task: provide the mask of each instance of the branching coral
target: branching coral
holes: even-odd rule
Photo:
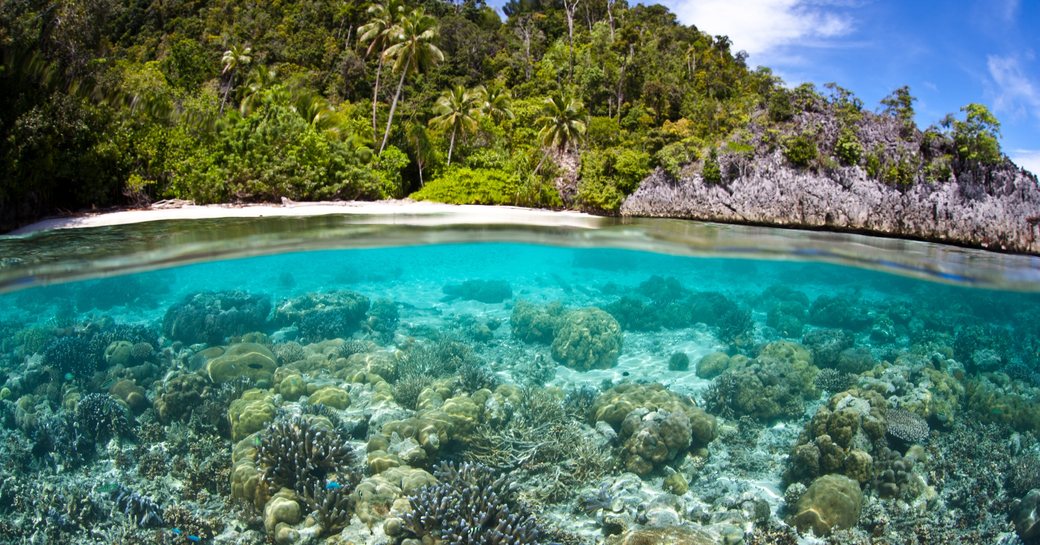
[[[441,483],[424,487],[416,494],[409,497],[412,510],[402,516],[402,528],[416,538],[460,545],[535,545],[541,543],[544,534],[532,515],[521,505],[513,500],[506,473],[496,477],[492,470],[480,464],[440,464],[433,472]]]
[[[292,489],[302,496],[310,493],[316,485],[324,487],[329,476],[347,471],[355,455],[338,430],[326,430],[311,424],[309,420],[299,417],[294,417],[272,423],[262,435],[257,450],[258,461],[263,470],[263,478],[272,488],[284,487]]]
[[[103,442],[110,438],[130,435],[132,430],[126,407],[109,394],[92,393],[85,396],[79,401],[76,410],[76,421],[79,428],[91,438],[98,442]]]
[[[160,526],[164,524],[161,507],[151,498],[140,494],[120,485],[110,493],[118,509],[133,520],[137,526],[144,527]]]

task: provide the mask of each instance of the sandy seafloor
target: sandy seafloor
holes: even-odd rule
[[[393,354],[400,368],[407,366],[409,350],[436,342],[430,333],[465,343],[501,385],[524,383],[530,361],[550,362],[551,376],[535,388],[569,392],[591,387],[601,396],[616,385],[659,383],[676,398],[709,410],[716,417],[714,439],[703,448],[685,447],[641,476],[624,470],[636,437],[592,417],[572,421],[616,463],[612,470],[573,486],[562,499],[526,506],[544,532],[539,538],[502,543],[1017,543],[1015,523],[1031,514],[1019,501],[1040,485],[1040,450],[1037,446],[1037,387],[1021,371],[1036,368],[1035,297],[965,290],[824,264],[666,257],[619,251],[486,244],[288,254],[145,273],[137,284],[159,286],[102,309],[77,307],[71,318],[66,303],[84,289],[113,289],[114,284],[80,283],[5,294],[0,319],[4,327],[3,426],[0,543],[187,543],[192,535],[168,523],[140,525],[111,487],[115,484],[155,500],[162,508],[181,507],[198,520],[214,521],[203,543],[420,543],[423,536],[384,532],[385,520],[407,516],[406,492],[375,523],[355,517],[336,533],[322,532],[301,492],[294,495],[302,516],[279,532],[263,525],[269,513],[234,495],[226,484],[234,443],[225,430],[212,435],[189,421],[157,419],[155,404],[179,374],[212,379],[196,356],[208,345],[234,346],[241,334],[216,344],[173,341],[163,326],[163,313],[195,292],[235,290],[264,294],[274,305],[310,293],[350,290],[371,300],[391,299],[400,316],[392,335],[378,338],[356,326],[353,340],[374,339],[370,353]],[[759,371],[731,363],[729,373],[742,376],[793,362],[815,373],[827,366],[813,347],[802,349],[812,360],[758,361],[771,342],[806,344],[804,335],[816,330],[843,331],[872,356],[874,365],[849,379],[847,401],[836,403],[858,419],[837,467],[788,479],[796,445],[805,444],[811,418],[838,392],[818,391],[798,399],[799,414],[762,417],[708,398],[718,377],[698,377],[697,362],[716,351],[760,363]],[[623,327],[623,347],[615,365],[605,369],[580,370],[555,362],[550,345],[520,341],[511,328],[518,300],[543,306],[559,301],[569,310],[607,307],[625,295],[657,306],[640,286],[655,276],[673,278],[683,287],[678,299],[683,305],[715,292],[748,312],[753,325],[741,343],[723,339],[717,324],[693,321],[649,331]],[[328,360],[320,367],[285,361],[278,346],[300,339],[297,325],[267,325],[255,341],[270,348],[284,367],[296,366],[312,388],[332,386],[349,393],[350,406],[334,412],[346,422],[366,421],[367,437],[349,437],[356,461],[327,476],[355,475],[370,482],[378,474],[365,457],[381,424],[419,414],[378,396],[379,384],[371,378],[348,380],[335,373],[354,367],[334,354],[339,343],[301,343],[308,356]],[[144,390],[150,406],[130,413],[138,431],[100,441],[77,464],[55,463],[57,447],[44,445],[48,419],[78,418],[76,402],[89,393],[105,394],[113,383],[129,376]],[[183,207],[50,221],[24,230],[102,226],[151,220],[339,213],[400,214],[421,225],[457,208],[411,203],[383,203],[374,205],[305,204],[283,207]],[[140,359],[159,368],[148,377],[103,357],[98,375],[69,378],[56,371],[53,344],[64,338],[95,335],[110,323],[147,325],[161,335],[152,353]],[[877,463],[858,484],[860,506],[852,526],[818,538],[799,525],[799,502],[807,486],[824,476],[851,474],[853,451],[867,452]],[[827,316],[811,307],[796,311],[804,328],[788,335],[767,324],[776,302],[762,294],[776,285],[796,291],[810,304],[833,297],[853,318]],[[476,207],[463,210],[463,222],[595,226],[597,219],[579,214]],[[880,403],[914,413],[932,429],[929,436],[908,442],[890,431],[869,437],[866,430]],[[505,281],[512,295],[495,304],[446,296],[444,288],[470,280]],[[205,459],[225,482],[199,495],[178,468]],[[917,461],[894,497],[882,493],[890,451]],[[432,470],[435,461],[468,459],[463,433],[451,449],[430,448],[415,469]],[[537,487],[547,470],[515,467],[514,493]],[[275,422],[306,410],[307,396],[291,402],[274,392]],[[178,433],[220,452],[179,452]],[[466,338],[465,326],[498,323],[486,340]],[[678,351],[690,358],[689,370],[669,370],[669,357]],[[446,375],[438,381],[453,396],[474,397]],[[689,489],[665,491],[665,479],[681,473]],[[160,457],[170,473],[157,476],[143,461]],[[249,440],[260,444],[270,432],[266,422]],[[392,391],[401,377],[383,377]],[[975,434],[976,452],[963,444]],[[824,498],[817,510],[841,501]],[[31,350],[28,329],[40,340]],[[825,444],[817,433],[807,443]],[[974,490],[973,506],[963,491]],[[652,421],[643,432],[658,433]]]

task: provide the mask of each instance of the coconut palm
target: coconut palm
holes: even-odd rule
[[[244,116],[249,115],[256,108],[256,103],[261,97],[264,92],[276,84],[278,80],[278,75],[276,70],[261,64],[255,67],[250,73],[246,81],[245,91],[240,104],[240,113]]]
[[[424,8],[417,8],[404,18],[398,28],[395,43],[384,50],[383,57],[387,60],[393,60],[392,70],[401,76],[391,106],[386,128],[379,152],[382,153],[386,146],[396,109],[406,77],[411,74],[424,72],[436,64],[444,60],[444,54],[433,42],[437,36],[436,19],[426,14]]]
[[[514,119],[514,114],[511,109],[511,95],[508,89],[499,84],[488,88],[482,85],[479,86],[473,90],[481,104],[481,113],[493,119],[496,123],[500,123],[506,119]]]
[[[582,102],[572,97],[568,98],[561,95],[556,95],[545,99],[542,109],[542,114],[537,122],[541,127],[539,134],[539,140],[545,151],[541,159],[535,168],[535,172],[539,171],[550,151],[554,149],[565,152],[573,145],[581,144],[586,132],[586,116]]]
[[[446,131],[450,131],[450,140],[446,166],[450,166],[452,156],[457,136],[462,136],[477,130],[477,117],[481,110],[481,93],[477,90],[467,91],[461,86],[455,86],[454,88],[443,93],[437,100],[433,109],[436,116],[430,120],[430,125],[435,128]]]
[[[542,109],[542,116],[537,120],[540,127],[539,138],[542,145],[548,148],[555,148],[565,152],[573,145],[580,144],[586,132],[586,116],[582,102],[574,97],[567,98],[561,95],[556,95],[545,99]]]
[[[388,0],[384,3],[375,3],[367,9],[370,16],[369,22],[358,29],[360,43],[368,43],[366,57],[377,51],[378,55],[372,102],[372,120],[373,142],[377,137],[377,108],[381,74],[384,64],[384,53],[389,46],[393,45],[397,32],[397,28],[405,13],[404,3],[400,0]]]
[[[231,48],[225,51],[222,57],[222,61],[223,67],[222,74],[228,76],[229,80],[223,96],[220,109],[222,114],[229,94],[234,85],[234,79],[240,69],[249,65],[252,59],[251,54],[251,47],[240,48],[238,45],[233,45]]]

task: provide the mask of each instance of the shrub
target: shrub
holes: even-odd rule
[[[439,177],[431,181],[424,187],[410,196],[416,200],[426,200],[456,204],[483,204],[488,205],[517,204],[518,193],[521,189],[519,178],[499,169],[473,169],[465,167],[453,167],[446,171]]]
[[[792,165],[798,168],[805,168],[811,165],[818,155],[816,144],[809,135],[803,134],[786,139],[783,144],[784,156]]]
[[[712,149],[709,154],[708,158],[705,160],[702,172],[702,176],[704,183],[708,184],[717,185],[723,182],[722,174],[716,150]]]
[[[685,140],[666,145],[657,152],[654,157],[656,163],[673,179],[680,179],[682,168],[686,165],[697,160],[697,156],[694,147]]]
[[[853,130],[849,128],[845,128],[840,134],[835,145],[835,155],[842,165],[851,166],[858,164],[864,152],[863,147],[858,138]]]

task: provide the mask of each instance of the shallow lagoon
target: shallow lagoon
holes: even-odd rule
[[[1040,487],[1039,409],[1040,301],[1034,260],[902,241],[665,221],[528,226],[521,220],[495,225],[402,225],[416,222],[314,218],[192,222],[50,232],[0,240],[5,258],[0,277],[9,291],[1,296],[0,541],[10,543],[244,543],[791,543],[816,539],[856,543],[1014,543],[1040,508],[1028,491]]]

